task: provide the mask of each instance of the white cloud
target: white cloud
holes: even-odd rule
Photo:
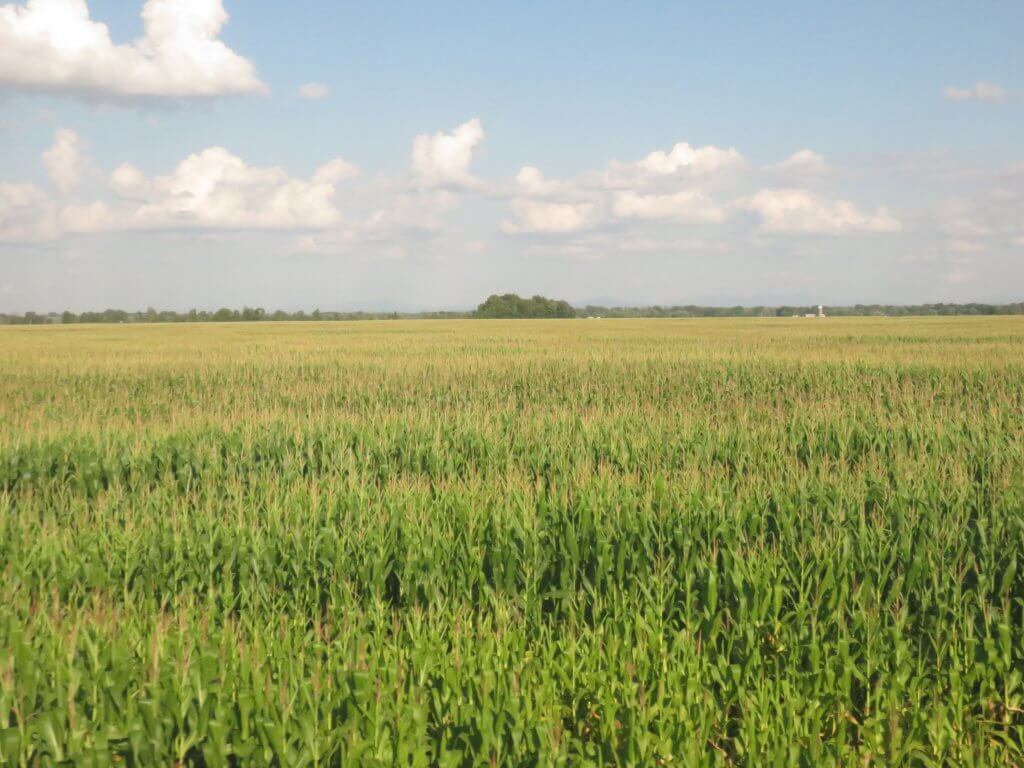
[[[0,242],[43,242],[57,239],[65,234],[101,231],[111,224],[106,204],[99,202],[88,205],[61,202],[49,196],[42,190],[30,184],[0,184]]]
[[[116,198],[110,201],[74,202],[51,198],[33,185],[0,185],[0,241],[44,241],[70,234],[152,229],[184,230],[193,229],[267,230],[272,229],[324,229],[340,225],[341,215],[334,203],[337,181],[350,177],[355,168],[339,158],[320,167],[309,181],[291,177],[281,168],[251,166],[223,148],[214,147],[188,157],[169,175],[149,178],[135,166],[124,162],[110,176],[110,187]]]
[[[82,181],[88,165],[82,152],[80,139],[74,131],[67,129],[60,129],[55,133],[53,145],[42,155],[44,165],[50,178],[62,195],[69,195]]]
[[[734,149],[722,149],[712,146],[693,148],[687,142],[678,143],[668,152],[654,151],[638,162],[637,166],[644,171],[656,175],[669,175],[687,172],[697,175],[714,173],[718,171],[740,167],[744,164],[744,158]]]
[[[111,183],[116,192],[144,201],[122,221],[125,228],[201,227],[220,228],[263,229],[317,228],[331,226],[339,221],[340,216],[333,202],[338,161],[334,161],[318,170],[311,181],[292,178],[281,168],[251,166],[225,149],[214,147],[188,157],[170,175],[147,179],[133,167],[121,165],[113,174]]]
[[[623,218],[652,219],[674,219],[697,222],[721,222],[724,218],[724,212],[707,194],[698,190],[686,190],[671,194],[653,194],[645,195],[630,191],[621,192],[616,195],[612,211],[616,217]]]
[[[301,97],[308,100],[321,100],[325,98],[329,95],[329,89],[327,85],[315,82],[310,82],[300,86],[298,92]]]
[[[372,259],[391,258],[413,242],[420,253],[424,246],[443,235],[446,217],[458,204],[458,196],[446,189],[422,189],[395,193],[394,189],[379,188],[376,192],[390,196],[386,206],[373,210],[365,217],[348,219],[339,225],[316,233],[299,236],[294,245],[294,251],[301,253],[331,255],[346,253]]]
[[[0,240],[14,242],[43,240],[51,238],[57,230],[54,213],[48,203],[48,198],[43,191],[31,184],[12,184],[0,183]]]
[[[760,215],[762,222],[761,228],[768,232],[779,232],[837,234],[853,232],[892,232],[901,230],[901,224],[882,207],[873,214],[862,213],[850,202],[843,200],[824,200],[805,190],[799,189],[772,189],[759,191],[741,204]]]
[[[74,233],[78,234],[104,232],[123,228],[124,224],[106,202],[99,201],[87,204],[72,204],[63,206],[57,209],[57,234]]]
[[[535,167],[531,166],[525,166],[520,169],[516,176],[516,182],[524,191],[536,193],[543,193],[550,188],[550,182],[545,180],[541,171]]]
[[[134,198],[143,192],[147,182],[144,173],[136,167],[128,163],[123,163],[111,174],[110,185],[117,195],[127,198]]]
[[[524,199],[513,199],[510,204],[515,221],[505,221],[502,226],[507,233],[565,233],[578,231],[590,225],[593,219],[594,205],[589,203],[558,203]]]
[[[28,208],[45,198],[45,194],[32,184],[16,184],[0,183],[0,210],[9,211]]]
[[[763,189],[724,207],[715,201],[720,194],[740,195],[753,178],[749,173],[718,175],[726,170],[752,170],[736,149],[722,149],[712,146],[696,147],[682,141],[668,151],[653,151],[636,164],[611,163],[605,171],[562,180],[548,180],[535,166],[523,166],[516,175],[510,206],[513,216],[501,225],[505,232],[571,233],[597,225],[605,216],[638,221],[667,221],[715,224],[726,221],[730,210],[745,209],[759,214],[764,232],[852,233],[901,231],[902,224],[883,207],[866,213],[847,200],[823,198],[799,186]],[[807,180],[832,171],[821,154],[805,148],[774,165],[766,166],[761,170]]]
[[[512,186],[500,185],[490,185],[489,192],[498,197],[559,199],[566,202],[591,202],[606,191],[601,185],[595,189],[589,176],[565,179],[547,179],[539,169],[533,166],[522,166],[516,175]]]
[[[946,100],[960,102],[967,101],[998,102],[1005,101],[1007,94],[1006,89],[999,84],[979,81],[973,85],[965,88],[953,86],[946,86],[943,90]]]
[[[218,37],[228,17],[221,0],[147,0],[142,10],[143,36],[129,44],[114,44],[106,25],[91,19],[86,0],[30,0],[24,5],[9,4],[0,6],[0,84],[23,90],[62,92],[106,98],[155,97],[182,98],[265,91],[252,63],[227,47]]]
[[[510,191],[513,220],[503,222],[502,228],[507,232],[571,233],[596,225],[598,217],[609,213],[617,218],[645,220],[666,219],[695,222],[719,222],[725,218],[725,212],[705,190],[697,188],[678,189],[679,184],[695,185],[706,182],[715,172],[744,167],[745,161],[735,149],[721,149],[711,146],[694,148],[682,141],[668,151],[654,151],[636,163],[612,162],[604,171],[589,173],[570,179],[548,180],[535,166],[523,166],[516,175],[514,188]]]
[[[720,224],[742,209],[757,213],[722,229],[710,241],[717,247],[740,247],[736,239],[743,228],[759,224],[762,232],[812,232],[833,234],[898,231],[901,225],[886,209],[860,210],[851,202],[818,196],[794,182],[756,191],[756,173],[714,175],[713,170],[738,167],[744,163],[737,151],[677,144],[670,152],[652,153],[639,164],[609,164],[605,170],[562,179],[547,179],[536,166],[522,166],[512,182],[488,184],[471,176],[471,162],[484,134],[479,120],[472,119],[451,131],[418,136],[413,143],[411,175],[399,178],[376,176],[351,184],[361,171],[342,157],[327,161],[306,178],[296,178],[282,168],[253,166],[220,146],[192,154],[165,175],[147,173],[126,162],[109,174],[109,190],[101,200],[77,192],[84,173],[80,139],[72,131],[60,131],[43,159],[60,194],[51,196],[31,185],[7,185],[0,200],[0,240],[51,240],[67,234],[135,230],[206,231],[295,230],[298,251],[376,253],[392,247],[420,253],[432,247],[459,249],[458,232],[481,238],[485,226],[493,232],[546,234],[545,244],[586,241],[586,253],[625,254],[629,249],[680,250],[667,244],[687,242],[685,223]],[[780,164],[759,169],[821,169],[825,160],[811,150],[801,150]],[[476,194],[475,208],[453,229],[455,210],[469,194]],[[481,218],[495,199],[508,199],[507,216],[495,219]],[[975,235],[949,233],[950,253],[966,249]],[[344,216],[336,200],[344,183]],[[598,250],[594,236],[611,237]],[[939,220],[956,224],[956,212]]]
[[[376,239],[393,236],[397,232],[414,233],[437,233],[443,229],[446,215],[457,207],[459,200],[458,196],[449,190],[441,189],[419,189],[393,194],[393,190],[380,190],[388,197],[386,206],[378,208],[357,227],[365,237]]]
[[[520,195],[532,195],[541,196],[571,191],[572,185],[565,182],[554,180],[549,180],[544,177],[540,170],[532,166],[523,166],[517,174],[515,179],[517,186],[516,193]]]
[[[317,169],[313,177],[314,184],[335,184],[353,179],[359,176],[359,170],[356,166],[341,158],[336,158],[324,164]]]
[[[446,184],[463,185],[474,183],[469,171],[474,151],[483,141],[484,133],[480,120],[473,118],[454,129],[451,133],[438,132],[432,135],[424,134],[416,137],[413,144],[412,157],[412,172],[422,183],[442,185]]]
[[[773,169],[781,171],[793,172],[803,174],[822,174],[828,171],[829,167],[822,155],[809,149],[804,149],[796,152],[780,163],[774,166]]]

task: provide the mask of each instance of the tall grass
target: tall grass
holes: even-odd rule
[[[432,322],[239,326],[0,329],[0,763],[15,765],[595,765],[1020,765],[1024,755],[1024,321],[1009,319],[966,320]]]

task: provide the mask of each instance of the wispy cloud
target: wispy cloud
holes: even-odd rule
[[[975,101],[980,102],[997,103],[1005,101],[1008,96],[1008,92],[1002,85],[989,82],[980,81],[970,86],[962,87],[947,85],[943,90],[944,95],[947,100],[957,102]]]
[[[298,93],[303,99],[310,100],[321,100],[326,98],[329,94],[329,87],[324,84],[316,82],[310,82],[302,85],[298,88]]]

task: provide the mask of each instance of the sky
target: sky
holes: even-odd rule
[[[0,0],[0,312],[245,306],[312,310],[467,308],[494,293],[544,294],[578,303],[751,305],[1024,301],[1024,4],[1015,0],[872,2],[530,2],[511,3],[224,0]]]

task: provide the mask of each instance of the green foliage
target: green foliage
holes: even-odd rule
[[[476,317],[490,319],[570,318],[575,317],[575,311],[568,302],[550,299],[537,295],[527,299],[514,294],[492,295],[477,308]]]
[[[1008,320],[683,321],[366,323],[355,325],[2,329],[0,345],[0,765],[386,766],[565,765],[1020,765],[1024,751],[1024,323]]]

